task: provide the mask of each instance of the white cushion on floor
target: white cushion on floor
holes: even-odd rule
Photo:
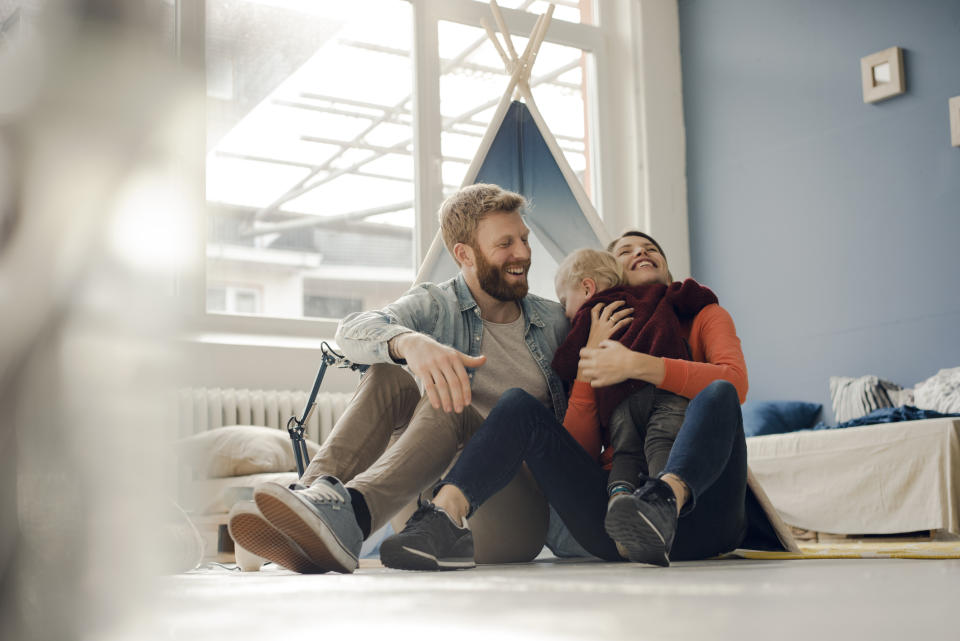
[[[296,466],[291,439],[287,431],[267,427],[247,425],[234,425],[214,429],[181,439],[176,444],[176,450],[181,460],[207,478],[218,478],[270,472],[286,472],[295,470]],[[320,448],[316,442],[306,440],[308,455],[312,458]]]

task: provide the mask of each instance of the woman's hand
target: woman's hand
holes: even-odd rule
[[[610,338],[619,330],[629,325],[632,320],[632,315],[633,308],[622,308],[626,303],[622,301],[615,301],[608,304],[598,303],[591,308],[591,324],[587,342],[585,347],[590,348],[598,347],[601,342]]]
[[[618,383],[628,379],[637,379],[659,386],[663,381],[665,370],[663,359],[645,354],[632,351],[618,342],[607,339],[603,341],[595,348],[585,347],[580,352],[579,370],[582,380],[589,380],[593,387],[604,387]]]
[[[609,304],[597,303],[591,310],[591,322],[587,342],[585,348],[594,349],[632,321],[631,315],[633,308],[618,309],[625,305],[625,301],[615,301]],[[589,382],[592,380],[584,374],[581,360],[578,365],[576,379]]]

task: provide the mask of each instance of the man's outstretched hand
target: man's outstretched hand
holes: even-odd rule
[[[466,369],[480,367],[485,363],[486,356],[472,357],[448,346],[443,345],[427,335],[411,332],[394,337],[390,342],[391,353],[405,359],[409,368],[422,382],[432,406],[437,409],[442,407],[445,412],[454,411],[460,414],[471,402],[470,381]]]

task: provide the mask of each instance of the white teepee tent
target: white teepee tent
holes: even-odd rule
[[[540,46],[543,41],[553,13],[554,5],[538,18],[523,54],[518,56],[499,8],[494,0],[491,5],[494,17],[506,43],[506,50],[490,26],[484,21],[485,29],[510,74],[510,79],[461,186],[479,183],[493,183],[526,196],[529,204],[524,217],[534,235],[556,262],[575,249],[588,246],[602,248],[609,242],[610,236],[580,182],[567,162],[560,147],[548,128],[534,101],[528,80]],[[439,282],[456,275],[457,269],[439,233],[435,236],[417,275],[416,282]],[[515,95],[524,101],[513,100]]]

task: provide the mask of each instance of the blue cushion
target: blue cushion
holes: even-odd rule
[[[747,401],[742,407],[744,430],[746,437],[783,433],[810,428],[819,414],[822,408],[821,404],[796,401],[779,401],[757,402]]]

